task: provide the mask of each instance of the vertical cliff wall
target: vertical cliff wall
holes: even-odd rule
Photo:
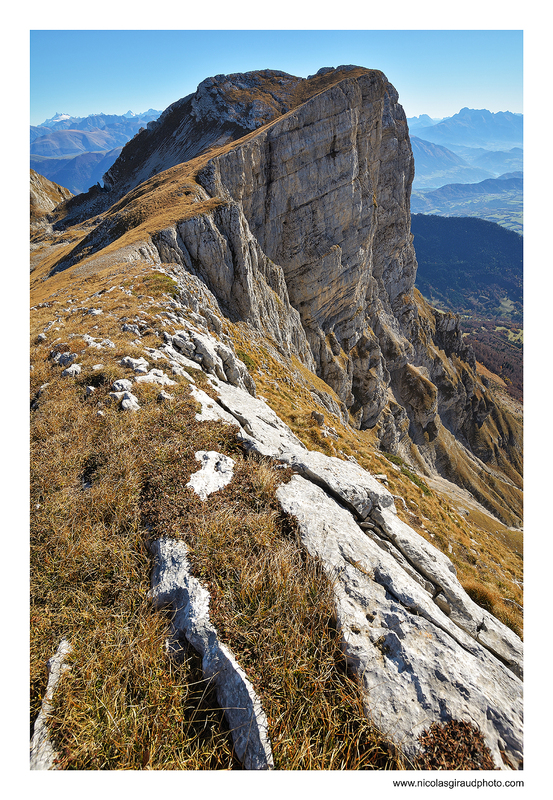
[[[463,343],[458,318],[433,311],[414,289],[417,264],[410,229],[410,194],[415,167],[406,119],[396,91],[382,72],[355,67],[322,70],[305,80],[274,71],[220,76],[203,81],[197,93],[169,107],[156,124],[134,137],[105,178],[107,190],[100,197],[83,198],[71,206],[68,220],[113,203],[99,227],[81,244],[82,250],[100,248],[133,228],[154,245],[162,262],[175,263],[204,280],[230,318],[242,319],[273,339],[287,355],[295,354],[333,388],[355,427],[374,429],[383,449],[400,454],[423,471],[438,472],[465,485],[509,524],[521,524],[521,435],[514,420],[496,407],[475,371],[474,358]],[[164,180],[174,188],[163,197],[159,192]],[[158,208],[165,203],[168,211],[162,219]],[[186,189],[177,192],[179,175]],[[508,512],[499,511],[506,496]],[[182,195],[190,195],[190,202],[183,206]]]

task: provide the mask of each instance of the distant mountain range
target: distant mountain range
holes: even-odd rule
[[[137,133],[160,115],[160,111],[150,109],[146,112],[136,114],[130,111],[123,115],[92,114],[83,118],[59,112],[39,126],[30,126],[30,167],[54,182],[66,187],[75,194],[86,192],[90,186],[101,181],[103,175],[115,161],[124,145]]]
[[[413,191],[411,198],[411,211],[417,213],[456,217],[476,217],[498,223],[507,228],[518,233],[522,233],[523,215],[523,172],[506,173],[497,178],[491,178],[472,184],[453,183],[428,191]]]
[[[424,125],[424,139],[433,143],[444,145],[451,149],[455,146],[467,147],[483,147],[487,149],[498,149],[503,150],[522,146],[523,140],[523,115],[510,112],[501,112],[493,113],[485,109],[474,109],[464,108],[453,116],[444,119],[433,125]]]
[[[523,172],[522,132],[523,116],[509,112],[493,112],[465,108],[452,117],[435,121],[425,114],[408,119],[415,162],[415,177],[412,190],[419,192],[457,183],[471,184],[498,177],[509,172]]]
[[[464,108],[456,115],[443,119],[432,118],[426,114],[408,119],[415,162],[414,192],[423,192],[451,184],[473,184],[502,175],[507,172],[522,171],[522,115],[509,112],[493,112]],[[31,168],[53,181],[66,187],[76,194],[87,191],[90,186],[102,182],[102,176],[114,163],[122,148],[142,127],[146,127],[160,116],[160,111],[151,109],[139,114],[129,111],[123,115],[92,114],[85,117],[75,117],[65,113],[58,113],[38,126],[30,126]],[[441,214],[437,206],[426,205],[415,210]]]

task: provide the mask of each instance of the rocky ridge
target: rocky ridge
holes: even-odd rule
[[[31,232],[33,233],[48,227],[51,221],[48,215],[58,206],[73,196],[69,190],[47,179],[32,169],[30,171],[30,212]]]
[[[413,760],[421,750],[417,737],[433,723],[462,718],[480,729],[498,769],[519,768],[522,758],[522,643],[512,631],[471,600],[462,588],[451,560],[398,518],[393,496],[379,480],[355,463],[309,450],[256,392],[255,385],[233,348],[207,329],[205,316],[197,315],[198,323],[190,322],[188,305],[172,302],[173,333],[164,332],[158,348],[145,347],[139,333],[133,344],[144,352],[141,357],[122,357],[120,365],[130,377],[114,380],[111,395],[123,413],[142,413],[138,395],[146,377],[163,387],[184,383],[199,404],[197,420],[220,420],[235,427],[243,449],[290,467],[296,475],[277,490],[283,511],[297,519],[302,542],[310,556],[320,560],[334,584],[337,625],[350,668],[358,675],[367,713],[395,746]],[[270,734],[264,714],[242,668],[221,640],[209,619],[209,592],[190,574],[186,544],[166,538],[153,543],[152,599],[159,608],[173,605],[179,612],[173,619],[172,649],[184,636],[203,656],[205,675],[217,675],[221,705],[244,708],[246,716],[229,719],[236,738],[236,751],[248,769],[271,769]],[[196,459],[204,466],[190,476],[189,487],[205,501],[233,479],[231,459],[216,453],[197,452]],[[72,381],[78,374],[67,370],[78,365],[76,352],[54,349],[50,353],[52,368],[64,369],[61,375]],[[111,342],[88,336],[87,345],[109,355]],[[210,395],[198,387],[193,372],[207,374],[211,389]],[[161,393],[158,399],[170,403],[171,394]],[[125,323],[129,333],[136,336],[132,323]],[[251,734],[242,742],[245,725]],[[260,730],[253,736],[252,720]],[[164,367],[151,369],[152,360]]]
[[[521,525],[521,435],[515,419],[495,404],[475,370],[474,358],[463,342],[457,317],[432,310],[415,290],[416,259],[410,231],[409,199],[414,167],[406,120],[396,92],[380,71],[341,67],[304,80],[270,72],[217,77],[204,82],[195,94],[171,106],[150,129],[131,142],[105,178],[108,191],[79,199],[76,207],[69,205],[65,224],[122,197],[91,232],[56,269],[68,268],[86,255],[135,237],[154,263],[172,265],[202,278],[229,319],[242,320],[276,340],[288,355],[296,355],[332,388],[355,427],[376,430],[383,449],[398,454],[428,474],[441,474],[470,488],[480,500],[507,524]],[[149,174],[167,166],[167,197],[160,196],[160,179],[157,175],[132,189]],[[159,217],[148,225],[154,203],[172,209],[169,224]],[[177,188],[185,170],[187,203],[179,213]],[[245,96],[251,98],[242,118],[237,110]],[[192,159],[183,165],[171,167],[178,159]],[[219,128],[226,131],[222,147]]]
[[[463,344],[458,318],[432,310],[414,289],[416,263],[409,223],[409,198],[413,164],[405,118],[395,90],[380,72],[355,68],[323,70],[308,81],[272,72],[210,78],[198,93],[171,106],[158,121],[126,147],[106,183],[108,190],[65,204],[58,230],[78,237],[58,255],[47,252],[34,278],[39,291],[93,279],[121,265],[170,276],[179,291],[158,317],[155,347],[146,347],[137,320],[123,322],[135,348],[118,363],[125,375],[114,381],[108,398],[123,413],[143,414],[141,393],[146,385],[159,385],[159,402],[171,402],[171,387],[184,383],[201,407],[197,420],[220,420],[235,426],[243,449],[292,469],[297,474],[277,492],[283,510],[297,519],[303,545],[334,581],[336,617],[345,652],[362,688],[366,711],[398,747],[412,758],[418,751],[418,735],[434,721],[468,719],[481,730],[498,768],[518,768],[522,758],[522,645],[517,635],[468,597],[449,558],[398,517],[394,496],[372,475],[350,461],[309,450],[259,395],[253,376],[237,353],[238,332],[269,347],[289,374],[311,371],[315,406],[343,424],[374,433],[381,448],[401,455],[424,474],[439,473],[462,484],[510,525],[520,523],[520,446],[516,426],[476,376],[472,354]],[[50,362],[68,381],[82,379],[78,353],[69,347],[50,351]],[[182,122],[191,151],[178,151],[168,133]],[[110,341],[79,332],[87,347],[110,353]],[[92,307],[65,311],[101,316],[103,288]],[[195,384],[194,369],[209,375],[209,395]],[[169,165],[168,147],[174,159],[189,154],[191,163]],[[232,112],[244,100],[240,125]],[[170,166],[166,173],[145,178],[146,173]],[[51,337],[55,320],[39,335]],[[261,94],[252,98],[252,84]]]

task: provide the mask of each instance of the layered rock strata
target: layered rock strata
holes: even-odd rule
[[[348,662],[360,681],[368,717],[410,758],[419,753],[418,736],[434,722],[461,718],[479,727],[499,769],[518,769],[522,762],[522,642],[509,628],[471,600],[457,579],[455,568],[447,557],[398,518],[393,496],[378,480],[356,464],[308,450],[264,401],[211,375],[210,381],[219,401],[193,386],[191,391],[202,407],[196,418],[218,420],[238,426],[238,438],[246,449],[291,467],[297,475],[276,491],[283,510],[297,519],[302,542],[311,555],[321,561],[334,584],[337,621]]]
[[[398,454],[426,474],[440,474],[464,486],[507,525],[520,526],[522,499],[522,437],[519,423],[498,405],[476,374],[473,355],[464,345],[458,318],[433,311],[414,288],[417,264],[410,231],[410,195],[414,166],[406,119],[396,91],[381,72],[357,67],[325,68],[307,80],[272,71],[214,77],[201,84],[196,93],[172,105],[153,126],[129,143],[105,178],[103,208],[117,201],[59,269],[121,238],[123,258],[143,258],[179,272],[183,286],[191,275],[206,287],[218,309],[233,321],[242,320],[275,342],[283,354],[297,357],[333,388],[353,426],[374,429],[383,450]],[[81,218],[98,209],[98,194],[79,200],[65,221],[74,219],[79,202]],[[135,226],[142,238],[130,246],[125,239]],[[162,203],[168,208],[164,217],[158,213]]]

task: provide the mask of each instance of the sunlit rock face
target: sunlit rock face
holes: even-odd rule
[[[283,355],[296,356],[333,388],[340,400],[342,411],[357,428],[374,430],[383,450],[397,453],[427,475],[438,473],[463,484],[508,525],[521,525],[522,441],[520,425],[495,404],[476,373],[474,356],[464,344],[458,317],[433,310],[414,288],[417,264],[410,229],[410,195],[415,167],[406,119],[396,90],[381,71],[352,66],[323,69],[306,80],[272,70],[208,78],[195,93],[171,105],[154,124],[130,141],[106,176],[103,196],[80,200],[84,219],[98,202],[120,209],[99,226],[96,238],[113,236],[126,201],[135,194],[154,197],[167,169],[167,182],[173,181],[172,203],[188,193],[191,199],[181,217],[154,231],[143,245],[157,262],[176,264],[205,284],[228,319],[244,321],[276,343]],[[188,182],[179,190],[175,170]]]

